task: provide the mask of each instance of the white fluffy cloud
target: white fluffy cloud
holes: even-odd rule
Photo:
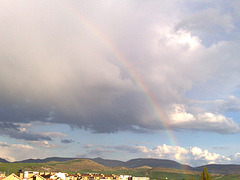
[[[223,156],[219,154],[215,153],[211,153],[207,150],[203,150],[197,147],[193,147],[192,149],[191,147],[189,151],[192,157],[191,156],[191,160],[194,164],[194,160],[195,161],[199,163],[218,164],[223,163],[230,163],[232,162],[231,158]]]
[[[85,156],[83,157],[91,157],[93,151],[94,152],[104,152],[105,154],[106,155],[110,153],[122,152],[126,152],[134,154],[138,154],[140,156],[144,158],[149,158],[168,159],[172,160],[188,165],[194,166],[194,167],[203,165],[208,164],[215,164],[232,163],[236,162],[239,163],[239,160],[240,154],[238,153],[234,155],[228,157],[215,153],[210,152],[206,149],[202,149],[198,147],[194,147],[186,148],[179,146],[174,146],[163,144],[164,145],[159,145],[153,148],[149,148],[145,146],[129,146],[125,145],[113,146],[92,146],[88,154],[84,154]]]
[[[32,146],[20,144],[11,144],[0,142],[0,153],[1,158],[3,158],[7,160],[13,162],[11,161],[24,160],[28,158],[35,158],[37,157],[42,158],[46,156],[47,155],[47,151],[44,151],[39,149]]]
[[[240,161],[240,152],[236,153],[235,154],[231,156],[232,162],[238,164]]]
[[[210,152],[206,149],[202,149],[198,147],[194,147],[186,148],[178,146],[172,146],[164,144],[163,145],[159,145],[153,148],[149,148],[145,146],[129,146],[125,145],[113,146],[98,146],[88,145],[86,153],[78,154],[77,157],[95,157],[99,156],[106,157],[110,154],[118,153],[122,151],[141,155],[141,157],[151,158],[168,159],[174,160],[178,162],[194,166],[198,166],[213,163],[217,164],[226,163],[239,163],[240,157],[240,153],[237,153],[228,157],[215,153]],[[11,144],[0,142],[1,157],[11,162],[19,160],[23,160],[29,158],[43,158],[47,156],[48,152],[39,148],[27,145],[19,144]],[[35,142],[38,143],[38,147],[53,148],[48,142]]]
[[[226,134],[239,132],[239,125],[230,118],[227,118],[226,116],[219,114],[214,114],[210,112],[206,112],[202,113],[192,114],[187,111],[187,107],[181,104],[175,104],[174,107],[174,111],[171,113],[169,118],[171,119],[170,127],[174,128],[191,129],[209,131],[214,131],[222,134]]]

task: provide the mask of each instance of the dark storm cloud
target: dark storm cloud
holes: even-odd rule
[[[8,136],[12,138],[25,140],[30,141],[39,141],[44,140],[51,141],[52,139],[48,136],[35,133],[33,133],[26,131],[21,131],[21,126],[16,124],[12,123],[1,122],[0,125],[0,134],[6,136]]]
[[[41,105],[43,104],[36,104],[32,102],[26,102],[26,100],[24,99],[12,101],[6,103],[6,96],[4,99],[0,97],[1,102],[0,103],[0,121],[5,122],[20,122],[27,123],[33,120],[37,121],[38,120],[43,121],[47,121],[48,118],[50,118],[49,112],[51,111],[51,107],[45,104],[45,106]]]
[[[142,120],[143,111],[145,114],[147,110],[151,116],[153,110],[146,106],[146,98],[140,93],[135,92],[135,94],[131,93],[132,94],[126,94],[118,98],[109,105],[105,106],[100,106],[94,107],[94,105],[88,108],[80,114],[72,114],[68,113],[68,114],[63,113],[60,109],[56,108],[52,111],[53,115],[49,122],[66,123],[66,118],[69,124],[74,128],[81,128],[89,130],[95,133],[114,133],[120,131],[132,131],[138,133],[147,133],[151,129],[161,129],[161,125],[156,121],[150,121],[146,124],[146,120]],[[154,117],[149,116],[149,120],[150,118],[154,119]]]
[[[7,122],[1,122],[0,125],[0,129],[3,130],[5,129],[8,130],[12,129],[13,130],[19,131],[19,128],[22,126],[11,123]]]
[[[199,94],[203,97],[209,97],[217,91],[221,94],[226,91],[231,91],[239,82],[239,65],[237,57],[239,57],[239,43],[220,43],[207,48],[203,46],[197,35],[193,37],[189,25],[192,19],[183,20],[186,14],[182,14],[178,9],[177,1],[166,2],[148,1],[139,3],[134,1],[120,1],[114,4],[101,1],[97,6],[88,1],[79,2],[70,2],[66,5],[60,1],[49,1],[47,7],[43,1],[30,2],[26,1],[17,2],[7,1],[0,6],[0,33],[2,37],[0,43],[0,122],[19,122],[26,123],[35,121],[67,124],[73,127],[86,129],[96,133],[112,133],[120,131],[147,132],[164,129],[163,123],[175,129],[185,129],[196,130],[196,124],[194,120],[186,124],[179,115],[191,114],[175,112],[172,116],[176,119],[171,119],[169,115],[174,109],[175,104],[188,104],[190,100],[184,96],[193,89],[194,94]],[[213,118],[208,117],[204,119],[194,117],[204,117],[193,111],[194,107],[189,107],[193,119],[198,121],[198,130],[219,132],[234,133],[239,129],[235,122],[227,118],[221,118],[225,121],[215,120],[210,129],[205,126],[206,122],[211,122]],[[207,23],[214,23],[229,31],[234,29],[234,24],[230,17],[217,11],[210,11],[211,17]],[[10,131],[4,130],[0,133],[14,138],[30,140],[52,140],[47,136],[19,131],[13,126]],[[193,16],[193,20],[200,18],[195,27],[202,26],[205,15],[201,14]],[[202,108],[202,112],[209,112],[208,108]],[[116,13],[115,8],[123,10]],[[224,17],[224,22],[220,21]],[[213,113],[212,117],[217,117]]]
[[[1,129],[0,134],[5,135],[6,135],[12,138],[25,140],[30,141],[39,141],[43,140],[52,141],[52,139],[50,137],[39,134],[36,134],[28,132],[24,132],[12,130],[2,130]]]

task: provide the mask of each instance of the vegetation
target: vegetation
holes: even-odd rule
[[[207,169],[205,166],[203,169],[203,172],[201,173],[200,180],[212,180],[210,178],[210,174],[209,174]]]
[[[149,166],[145,166],[137,168],[115,167],[107,167],[86,159],[77,159],[79,160],[74,160],[62,162],[53,161],[49,162],[41,163],[0,163],[0,171],[4,172],[8,175],[12,173],[16,173],[20,169],[34,171],[57,171],[66,172],[70,174],[77,173],[90,173],[113,174],[119,175],[123,174],[135,176],[139,177],[140,176],[145,176],[150,177],[151,180],[162,180],[167,178],[169,180],[197,180],[201,179],[205,180],[204,177],[210,177],[208,173],[207,168],[204,168],[202,173],[194,171],[169,168],[163,168],[159,167],[153,168]],[[211,174],[211,180],[240,180],[240,175],[231,175]]]

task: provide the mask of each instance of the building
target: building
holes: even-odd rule
[[[50,179],[54,179],[53,180],[57,179],[66,180],[67,175],[68,174],[59,172],[55,174],[54,173],[51,177],[50,175]]]
[[[23,180],[21,178],[16,175],[17,174],[12,173],[12,174],[4,178],[4,180]]]
[[[130,175],[120,175],[119,178],[119,180],[150,180],[150,178],[148,177],[134,177]]]
[[[39,173],[40,172],[28,171],[24,171],[20,170],[18,171],[20,179],[26,179],[30,178],[35,175],[38,175]]]
[[[17,176],[19,179],[24,180],[119,180],[118,176],[113,174],[109,175],[107,175],[95,173],[80,174],[80,173],[68,175],[67,173],[55,172],[41,172],[27,171],[19,170],[19,177]],[[147,180],[145,179],[133,179],[136,180]],[[14,177],[17,175],[13,175],[10,177]],[[132,179],[126,179],[128,180],[134,180]],[[126,180],[125,179],[121,179],[124,180]]]
[[[5,172],[0,172],[0,178],[4,177],[5,179],[6,175]]]
[[[47,180],[45,178],[40,175],[36,174],[38,175],[34,175],[30,178],[27,179],[29,180]]]

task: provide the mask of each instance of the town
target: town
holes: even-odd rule
[[[74,174],[70,174],[59,172],[41,172],[27,171],[19,170],[17,174],[13,173],[8,176],[6,176],[5,172],[0,174],[0,180],[46,180],[149,180],[149,177],[136,177],[129,175],[120,175],[118,176],[113,174],[109,175],[100,174],[96,173],[90,173],[82,174],[78,173]]]

